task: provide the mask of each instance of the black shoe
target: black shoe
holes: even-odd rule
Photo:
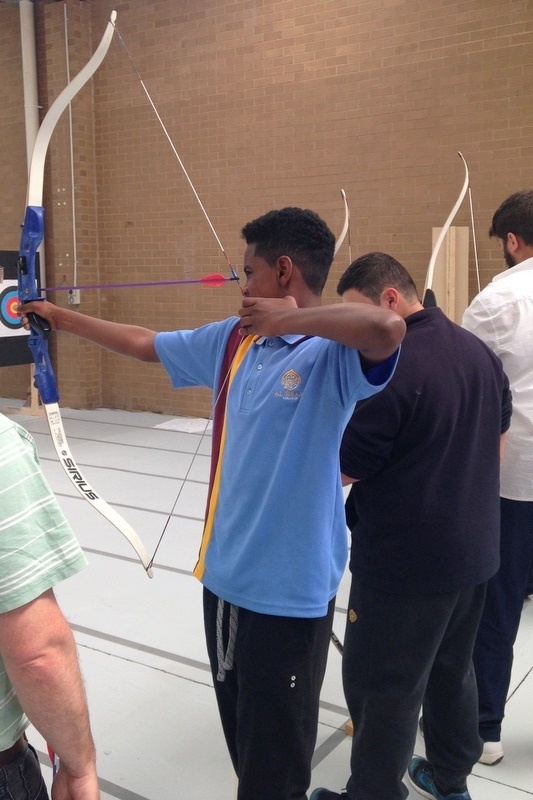
[[[349,795],[345,792],[340,793],[334,792],[324,788],[316,788],[312,793],[309,800],[350,800]]]

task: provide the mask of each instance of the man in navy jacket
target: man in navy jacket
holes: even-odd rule
[[[411,783],[425,796],[439,800],[469,800],[466,779],[483,750],[477,723],[477,692],[471,656],[489,578],[497,571],[499,562],[499,462],[501,438],[509,426],[512,405],[508,382],[498,358],[479,339],[449,320],[438,307],[424,309],[409,273],[392,256],[373,252],[355,261],[340,280],[338,291],[344,301],[368,303],[395,310],[406,321],[407,330],[395,375],[382,393],[357,404],[341,446],[341,471],[353,487],[347,502],[348,521],[352,531],[351,569],[352,579],[343,657],[343,685],[354,727],[350,778],[343,794],[317,788],[310,800],[404,800],[408,792],[402,780],[408,766]],[[427,759],[412,757],[420,710],[422,705]]]

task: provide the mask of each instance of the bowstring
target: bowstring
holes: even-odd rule
[[[241,286],[238,274],[232,265],[220,238],[194,185],[186,168],[150,94],[117,25],[113,23],[117,35],[128,56],[133,69],[165,135],[189,185],[212,232],[225,260],[232,277],[236,282],[242,296],[246,296],[246,292]],[[238,348],[237,348],[214,402],[209,417],[203,430],[175,500],[170,511],[149,563],[151,568],[169,525],[193,466],[206,435],[209,425],[213,418],[214,413],[228,380]],[[244,335],[241,334],[241,342]]]
[[[468,190],[469,198],[470,212],[472,232],[473,244],[474,255],[476,271],[476,277],[477,281],[478,293],[481,291],[479,263],[477,245],[477,238],[476,234],[474,213],[473,204],[472,193],[470,184]]]
[[[149,562],[149,567],[152,567],[156,556],[178,503],[195,461],[199,453],[200,448],[205,438],[219,401],[224,391],[230,375],[232,367],[238,352],[240,345],[245,337],[241,334],[235,353],[228,366],[226,374],[215,399],[211,411],[194,452],[188,468],[184,477],[182,483],[165,523],[161,534]]]

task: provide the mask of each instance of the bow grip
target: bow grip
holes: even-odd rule
[[[49,355],[46,340],[37,335],[31,335],[28,339],[28,344],[33,356],[35,363],[34,380],[34,384],[38,391],[42,401],[45,405],[59,402],[59,397],[55,377]]]
[[[52,330],[51,326],[47,319],[34,312],[28,312],[26,315],[32,328],[42,339],[47,340]],[[35,301],[23,301],[22,305],[27,302],[34,302],[42,300],[44,298],[35,298]]]
[[[18,293],[21,304],[28,302],[42,299],[38,293],[35,269],[36,253],[42,241],[44,233],[44,208],[39,206],[27,206],[24,222],[22,228],[21,241],[17,265],[18,275]],[[30,323],[35,332],[44,339],[48,338],[51,331],[51,327],[48,321],[34,312],[30,312],[27,316]]]
[[[17,265],[18,277],[18,296],[21,304],[32,301],[41,300],[39,296],[35,271],[36,252],[42,241],[44,234],[44,209],[40,206],[27,206],[24,221],[22,228],[21,241]],[[34,383],[44,404],[57,403],[59,399],[55,378],[47,347],[47,339],[51,330],[51,326],[47,320],[32,312],[27,315],[33,331],[27,340],[35,362]]]

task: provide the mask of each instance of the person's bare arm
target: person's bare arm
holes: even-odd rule
[[[88,316],[72,310],[58,307],[46,301],[39,302],[25,303],[20,309],[23,323],[28,327],[27,312],[34,312],[47,319],[51,326],[52,330],[58,330],[73,334],[93,342],[109,350],[144,361],[159,361],[155,350],[154,343],[156,332],[143,327],[113,322]]]
[[[354,478],[352,478],[341,472],[341,479],[342,485],[343,487],[352,485],[353,484],[359,482],[360,479]]]
[[[292,296],[279,299],[253,298],[244,298],[240,312],[242,333],[270,336],[289,334],[314,335],[335,341],[357,350],[368,363],[373,364],[383,361],[395,352],[404,337],[406,328],[404,320],[393,311],[369,304],[359,303],[348,303],[301,308],[297,307]]]
[[[508,431],[506,431],[501,435],[500,442],[500,464],[502,463],[504,455]]]
[[[76,645],[71,630],[56,601],[53,591],[50,589],[34,600],[17,609],[2,614],[0,618],[0,649],[7,673],[16,691],[22,707],[33,724],[60,758],[61,766],[55,781],[52,793],[53,800],[100,800],[96,773],[94,745],[91,734],[87,704],[77,657]]]

